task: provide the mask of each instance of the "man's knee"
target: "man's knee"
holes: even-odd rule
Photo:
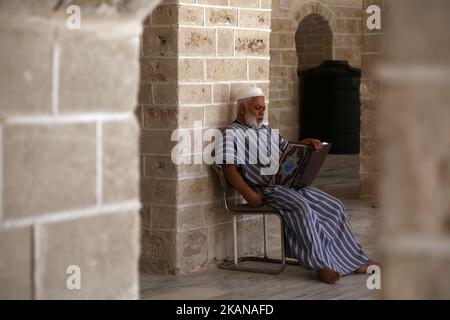
[[[286,189],[284,194],[286,198],[290,203],[294,205],[296,209],[309,212],[310,208],[308,202],[303,198],[300,195],[296,190],[292,189],[288,189],[287,191]]]
[[[328,199],[328,201],[327,202],[333,206],[337,211],[346,213],[345,212],[345,206],[343,202],[337,198],[321,190],[317,189],[316,188],[316,192],[319,192],[324,199]]]

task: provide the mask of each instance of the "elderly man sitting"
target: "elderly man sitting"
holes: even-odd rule
[[[348,221],[343,203],[332,196],[313,187],[307,187],[297,190],[284,186],[267,186],[272,176],[261,174],[261,161],[254,164],[248,161],[250,145],[257,140],[248,139],[247,143],[226,143],[226,135],[224,141],[218,146],[219,150],[223,150],[224,173],[226,178],[244,197],[250,206],[256,207],[261,205],[265,202],[278,210],[284,220],[285,232],[285,244],[286,256],[297,259],[306,268],[317,271],[318,279],[326,283],[333,284],[343,276],[354,272],[359,273],[365,273],[368,267],[375,263],[365,255],[360,245],[356,239]],[[262,124],[266,108],[263,94],[261,88],[248,88],[240,91],[238,95],[236,120],[228,126],[227,130],[246,132],[250,130],[268,132],[269,137],[275,134],[270,127]],[[271,152],[281,152],[287,146],[287,141],[278,135],[279,145],[272,148]],[[306,139],[301,143],[310,144],[318,151],[322,146],[322,142],[315,139]],[[245,161],[238,161],[237,155],[245,149]],[[263,189],[263,194],[258,193],[255,188]]]

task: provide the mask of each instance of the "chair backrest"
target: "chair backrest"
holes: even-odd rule
[[[212,166],[214,170],[217,174],[219,178],[219,181],[221,186],[224,191],[230,191],[234,190],[233,186],[230,184],[227,181],[223,171],[223,167],[216,164],[213,164]]]

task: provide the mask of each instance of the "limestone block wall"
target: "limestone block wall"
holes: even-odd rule
[[[177,95],[178,63],[177,54],[178,36],[177,32],[178,18],[178,7],[175,1],[163,1],[144,22],[140,58],[141,74],[137,112],[141,126],[140,154],[141,158],[141,201],[143,206],[141,210],[141,235],[142,249],[140,261],[140,269],[146,271],[160,271],[171,272],[175,269],[176,257],[176,225],[177,213],[176,206],[178,168],[172,163],[170,153],[175,144],[170,141],[172,131],[178,127],[179,121],[177,102]],[[186,113],[186,119],[192,118],[192,113]]]
[[[319,66],[324,60],[331,60],[333,57],[333,49],[332,45],[333,41],[333,37],[331,28],[328,22],[318,14],[310,14],[301,21],[296,32],[295,38],[296,50],[298,58],[298,69],[299,71]]]
[[[299,131],[298,80],[298,71],[318,64],[324,59],[348,60],[353,67],[361,68],[361,36],[362,0],[344,0],[340,1],[332,0],[315,1],[305,0],[272,0],[272,28],[270,54],[271,58],[270,65],[270,82],[271,110],[269,118],[270,124],[274,127],[280,128],[282,134],[290,139],[297,140]]]
[[[142,19],[157,1],[99,1],[95,4],[80,1],[81,29],[72,31],[66,27],[66,7],[78,1],[39,1],[39,4],[28,1],[1,1],[0,6],[0,197],[0,299],[43,299],[138,298],[138,260],[139,254],[138,143],[139,127],[134,114],[137,96],[139,66],[138,62]],[[79,266],[81,289],[69,290],[66,282],[71,273],[69,266]]]
[[[379,199],[377,186],[381,172],[381,161],[379,151],[379,147],[382,143],[383,135],[383,124],[379,114],[381,98],[383,93],[383,84],[376,71],[384,56],[385,45],[384,42],[386,28],[385,24],[386,8],[383,0],[363,0],[363,8],[367,8],[371,5],[376,5],[380,7],[381,11],[381,30],[368,30],[366,22],[370,14],[363,12],[362,47],[361,83],[360,88],[361,116],[360,157],[360,196],[366,198],[372,198],[376,203]]]
[[[410,0],[386,1],[386,39],[385,62],[381,71],[381,78],[383,82],[383,97],[381,105],[381,115],[385,128],[385,142],[380,146],[383,157],[383,173],[381,179],[382,224],[380,230],[381,247],[383,251],[382,278],[382,290],[384,298],[405,299],[450,299],[450,275],[448,267],[450,259],[450,202],[449,198],[450,182],[450,126],[449,91],[450,47],[448,41],[449,20],[447,15],[450,5],[448,1],[436,1],[424,11],[422,1]]]
[[[184,129],[191,133],[192,144],[185,154],[186,158],[192,160],[202,152],[202,148],[196,149],[193,144],[194,135],[203,133],[210,128],[223,128],[235,118],[235,96],[239,89],[248,86],[263,87],[269,104],[269,60],[271,11],[269,0],[197,0],[169,1],[165,0],[145,22],[141,58],[142,77],[138,112],[140,116],[142,132],[141,147],[142,169],[141,198],[143,203],[142,218],[142,241],[141,270],[148,272],[186,273],[216,266],[217,262],[232,255],[232,217],[225,212],[222,193],[214,172],[205,164],[174,164],[171,158],[171,151],[178,141],[171,141],[171,133],[177,129]],[[239,220],[240,253],[258,253],[262,247],[261,220],[255,217],[247,217]]]

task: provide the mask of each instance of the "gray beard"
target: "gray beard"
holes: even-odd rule
[[[257,117],[254,116],[248,113],[246,113],[245,116],[245,120],[246,124],[250,126],[255,129],[259,129],[262,125],[262,120],[260,124],[258,124]]]

